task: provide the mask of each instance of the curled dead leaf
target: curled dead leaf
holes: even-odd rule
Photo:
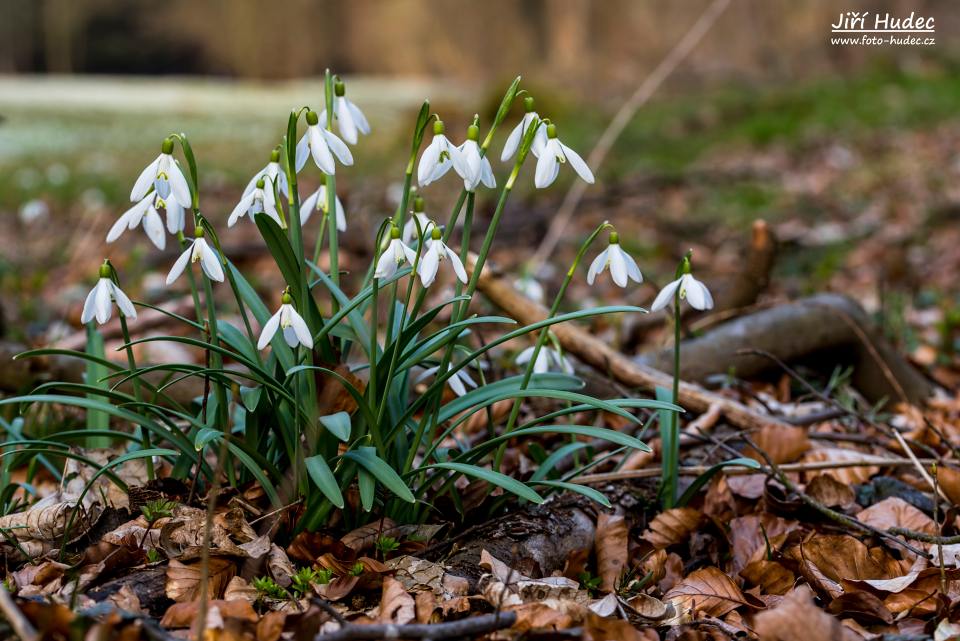
[[[692,508],[674,508],[658,514],[649,524],[648,528],[640,537],[649,542],[657,549],[661,549],[684,542],[703,520],[703,516],[699,511]]]
[[[401,582],[389,576],[384,578],[382,593],[377,620],[382,623],[406,624],[416,619],[416,604],[414,598],[409,595]]]
[[[168,608],[161,621],[161,626],[171,629],[191,627],[195,622],[199,614],[199,601],[174,603]],[[208,605],[211,610],[216,607],[222,619],[234,618],[255,623],[260,619],[250,603],[244,600],[225,601],[221,600],[211,600]]]
[[[810,447],[806,429],[802,427],[785,426],[781,424],[766,424],[753,438],[758,448],[765,453],[777,464],[793,462],[800,458]],[[765,460],[754,448],[750,447],[745,450],[746,455],[764,464]]]
[[[174,559],[170,561],[167,570],[165,589],[166,595],[172,600],[178,603],[193,601],[199,598],[202,564],[200,560],[196,560],[185,563]],[[223,593],[227,585],[236,573],[236,565],[232,560],[222,557],[210,556],[208,567],[208,593],[211,599],[219,598]]]
[[[834,476],[827,474],[818,474],[808,481],[805,491],[812,498],[826,506],[832,508],[844,509],[854,505],[856,501],[852,487],[837,480]]]
[[[762,608],[763,604],[757,600],[749,598],[739,589],[732,579],[717,568],[711,566],[694,571],[663,596],[664,600],[672,604],[676,611],[678,620],[683,620],[687,617],[701,614],[717,617],[721,617],[741,606],[747,606],[755,608]]]
[[[886,530],[893,527],[909,529],[932,535],[936,533],[936,527],[932,519],[915,507],[898,497],[889,497],[857,513],[856,518],[860,521],[881,530]]]
[[[601,587],[604,591],[611,592],[615,590],[619,580],[625,569],[628,557],[628,528],[623,515],[612,515],[601,513],[598,518],[595,536],[595,550],[597,562],[598,574],[601,579]]]
[[[810,590],[805,586],[801,586],[789,594],[775,607],[759,613],[755,615],[753,629],[761,641],[853,641],[856,637],[845,629],[838,619],[833,617],[814,605]]]

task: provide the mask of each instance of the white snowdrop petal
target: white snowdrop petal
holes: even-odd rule
[[[96,294],[99,282],[92,288],[88,294],[85,300],[81,315],[81,323],[86,324],[94,318],[96,311]]]
[[[397,262],[394,255],[394,252],[389,249],[387,251],[383,252],[377,262],[376,268],[374,273],[374,277],[380,279],[387,279],[393,276],[397,270]]]
[[[371,130],[368,120],[356,104],[346,98],[343,98],[349,109],[356,125],[360,132],[366,135],[370,134]]]
[[[504,162],[511,158],[516,152],[522,139],[522,135],[527,121],[526,115],[514,128],[509,135],[504,145],[500,159]]]
[[[308,133],[304,133],[297,145],[296,150],[295,163],[295,167],[297,174],[301,171],[305,165],[306,161],[310,154],[310,151],[308,139]]]
[[[427,368],[422,371],[419,376],[415,379],[414,383],[420,382],[424,380],[437,372],[440,366],[432,366],[434,367]]]
[[[472,379],[465,367],[456,372],[454,378],[459,378],[465,383],[471,387],[475,388],[479,385]]]
[[[313,339],[308,327],[302,317],[295,310],[291,309],[290,319],[292,328],[294,331],[300,343],[306,347],[312,349],[313,345]]]
[[[192,200],[189,186],[178,164],[175,160],[171,159],[169,170],[169,179],[171,187],[171,192],[175,200],[184,207],[192,207]]]
[[[435,137],[424,151],[419,162],[417,174],[418,184],[421,186],[427,186],[431,180],[437,165],[440,154],[439,140]]]
[[[609,247],[603,250],[592,262],[589,268],[587,278],[587,282],[590,286],[594,283],[596,276],[603,272],[606,266],[607,256],[609,251]]]
[[[128,318],[133,320],[136,319],[137,315],[136,311],[131,301],[122,290],[111,281],[109,281],[111,292],[116,303],[121,312]]]
[[[204,271],[210,279],[219,282],[223,282],[224,278],[224,273],[219,258],[214,250],[201,238],[196,241],[202,243],[200,248],[201,252],[201,265]]]
[[[303,202],[300,209],[301,222],[301,226],[307,222],[314,212],[319,209],[321,187],[306,198]]]
[[[112,314],[110,290],[110,280],[102,277],[97,284],[96,288],[95,303],[95,316],[98,323],[102,325],[108,321]]]
[[[662,288],[651,305],[651,312],[657,311],[666,307],[669,303],[673,301],[675,293],[681,282],[680,278],[669,283]]]
[[[166,284],[170,285],[183,273],[189,262],[194,248],[191,246],[184,251],[173,265],[166,279]]]
[[[178,204],[175,200],[165,202],[167,231],[171,234],[176,234],[184,230],[185,224],[185,211],[183,207]]]
[[[458,279],[464,284],[468,284],[468,278],[462,262],[458,255],[448,247],[444,246],[452,267]]]
[[[144,231],[152,243],[161,251],[165,249],[166,238],[163,220],[155,208],[151,205],[148,209],[144,218],[143,225]]]
[[[246,186],[242,194],[242,197],[246,197],[248,195],[256,188],[256,184],[260,178],[265,177],[267,173],[269,165],[268,166],[256,173],[250,180]]]
[[[421,281],[424,287],[428,287],[434,282],[439,266],[439,255],[435,247],[431,243],[421,260],[419,266]]]
[[[643,283],[643,278],[636,261],[628,253],[624,252],[623,256],[626,264],[628,276],[638,283]]]
[[[457,396],[464,396],[467,392],[466,388],[464,387],[464,383],[460,380],[459,376],[455,374],[448,379],[447,383]]]
[[[350,144],[356,144],[358,140],[358,131],[351,112],[348,107],[343,97],[336,98],[336,112],[339,129],[343,137],[344,141]]]
[[[531,359],[535,346],[530,346],[521,351],[515,359],[515,364],[520,365],[526,364]]]
[[[281,313],[282,310],[278,310],[266,323],[263,328],[257,345],[258,350],[264,349],[271,341],[279,326]]]
[[[625,287],[628,281],[627,273],[627,269],[623,255],[623,251],[617,243],[609,247],[609,252],[610,272],[614,283],[621,287]]]
[[[353,158],[352,153],[347,145],[338,137],[334,133],[324,129],[321,132],[329,148],[341,163],[346,166],[353,165]]]
[[[227,221],[228,227],[234,226],[239,219],[248,213],[253,203],[256,193],[256,189],[254,191],[243,197],[234,208],[229,216]]]
[[[548,187],[555,179],[559,170],[559,164],[556,156],[545,149],[537,161],[535,176],[535,186],[542,189]]]
[[[156,175],[158,165],[163,154],[161,154],[156,159],[146,166],[138,177],[131,191],[130,198],[131,201],[138,201],[144,198]]]
[[[308,128],[307,134],[309,142],[309,147],[315,163],[324,173],[331,175],[335,175],[335,165],[334,160],[326,141],[321,130],[316,124]]]
[[[567,160],[571,166],[582,179],[589,184],[593,184],[595,179],[593,174],[589,167],[578,153],[562,143],[558,142]]]

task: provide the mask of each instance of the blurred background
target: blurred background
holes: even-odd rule
[[[354,149],[356,165],[336,175],[350,221],[346,259],[362,270],[376,225],[391,212],[417,107],[427,97],[458,142],[474,112],[488,123],[506,86],[518,73],[538,101],[538,110],[558,122],[562,138],[586,158],[612,117],[712,3],[702,0],[488,0],[482,4],[460,0],[167,0],[0,0],[0,307],[7,337],[41,343],[76,330],[81,302],[105,253],[120,265],[142,299],[163,299],[162,278],[175,252],[173,241],[159,254],[137,229],[108,247],[102,242],[112,222],[127,209],[130,185],[170,131],[187,131],[201,166],[201,204],[207,217],[224,222],[250,176],[264,164],[283,132],[289,108],[322,102],[322,72],[329,66],[346,79],[349,96],[366,112],[374,131]],[[561,274],[571,249],[601,219],[615,221],[649,283],[616,295],[647,304],[688,246],[708,280],[738,272],[754,220],[764,219],[782,244],[769,289],[762,296],[777,299],[828,289],[851,293],[881,318],[892,339],[922,360],[924,344],[954,350],[960,318],[956,282],[960,264],[960,42],[956,38],[960,14],[955,1],[731,0],[696,47],[631,120],[600,167],[552,261]],[[495,258],[504,269],[517,271],[544,234],[572,179],[565,171],[554,189],[534,193],[530,167],[511,205]],[[830,43],[830,25],[848,9],[935,18],[936,45],[843,46]],[[258,255],[254,226],[223,234],[226,244],[263,272],[263,287],[271,286],[272,267]],[[428,212],[444,220],[459,186],[451,179],[427,190]],[[495,156],[521,111],[518,106],[494,144]],[[493,194],[479,200],[478,223],[493,210]],[[320,176],[308,173],[301,184],[304,196],[317,187]],[[497,161],[493,164],[501,182],[508,170]],[[538,274],[548,285],[556,276],[548,270]],[[583,300],[607,292],[582,291]]]

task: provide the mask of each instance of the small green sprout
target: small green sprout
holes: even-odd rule
[[[581,586],[590,593],[593,593],[599,590],[602,580],[600,576],[594,576],[588,571],[583,571],[578,576]]]
[[[351,567],[349,571],[350,575],[355,576],[359,576],[363,574],[365,570],[365,567],[362,562],[357,562]]]
[[[177,502],[163,499],[158,499],[153,501],[148,502],[142,506],[141,511],[143,515],[151,525],[161,518],[170,517],[177,505]]]
[[[153,548],[146,551],[146,556],[148,563],[155,563],[161,560],[162,558],[160,554],[157,549]]]
[[[322,568],[315,571],[316,579],[316,583],[323,585],[328,584],[334,577],[333,571],[327,568]]]
[[[254,579],[252,584],[254,588],[258,593],[259,598],[284,599],[287,595],[283,588],[280,586],[271,578],[265,576]]]
[[[375,547],[380,553],[382,558],[386,558],[387,554],[394,552],[399,548],[400,544],[396,538],[387,536],[381,536],[377,541]]]
[[[297,598],[311,591],[311,583],[320,583],[317,571],[311,567],[302,567],[291,577],[292,581],[291,590]]]

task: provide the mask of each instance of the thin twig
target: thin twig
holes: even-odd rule
[[[938,545],[951,545],[960,544],[960,535],[943,537],[924,533],[904,528],[895,527],[887,530],[892,534],[919,541],[926,543]]]
[[[640,108],[645,105],[663,83],[690,54],[727,8],[731,0],[713,0],[681,39],[621,107],[607,127],[588,156],[587,164],[596,172],[620,135]],[[544,238],[530,262],[534,274],[553,252],[583,195],[587,187],[587,182],[575,181],[567,193]]]
[[[351,641],[393,639],[427,639],[431,640],[452,639],[467,639],[494,631],[511,627],[516,621],[517,617],[516,613],[511,611],[473,617],[451,622],[432,624],[407,624],[403,625],[391,624],[354,624],[348,623],[335,632],[317,635],[314,641]]]
[[[23,641],[37,641],[39,636],[36,630],[19,609],[4,585],[0,581],[0,610],[9,623],[16,635]]]
[[[930,486],[934,490],[935,502],[937,496],[944,499],[949,505],[950,500],[946,495],[937,485],[924,467],[917,458],[912,449],[901,434],[896,428],[891,428],[893,433],[900,446],[910,459],[921,476]]]

